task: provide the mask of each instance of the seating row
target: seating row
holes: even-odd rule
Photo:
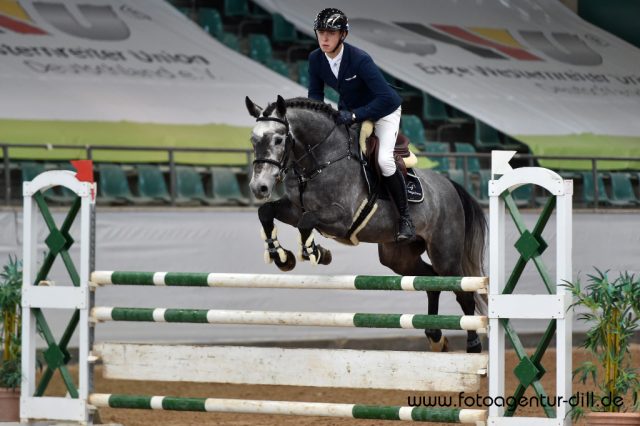
[[[169,190],[168,177],[158,165],[141,164],[133,166],[132,171],[134,185],[130,185],[130,177],[125,169],[118,164],[98,163],[96,168],[98,187],[97,201],[110,204],[131,204],[135,205],[152,204],[167,204],[171,202],[171,194]],[[234,171],[228,167],[208,167],[203,174],[194,166],[176,166],[176,192],[175,203],[182,205],[195,204],[215,206],[232,205],[248,205],[250,201],[242,192],[239,181]],[[58,164],[48,167],[44,163],[32,162],[21,162],[20,167],[22,180],[27,181],[50,168],[62,168],[73,170],[69,163]],[[64,188],[55,188],[45,192],[45,197],[54,202],[64,203],[73,199],[73,194]]]

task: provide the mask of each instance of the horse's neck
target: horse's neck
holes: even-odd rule
[[[346,134],[343,127],[335,125],[332,119],[320,113],[304,110],[294,110],[288,118],[296,141],[294,148],[294,158],[292,160],[300,159],[303,155],[307,159],[309,149],[313,150],[314,157],[320,162],[331,160],[339,153],[346,153],[349,148],[353,154],[356,154],[353,139]]]

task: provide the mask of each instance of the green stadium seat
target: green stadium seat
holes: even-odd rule
[[[422,92],[423,105],[422,112],[422,119],[429,121],[449,121],[449,115],[446,109],[446,104],[440,100],[432,96],[425,92]]]
[[[285,62],[281,60],[277,59],[270,59],[267,63],[267,65],[270,69],[283,76],[287,78],[290,78],[289,68]]]
[[[474,189],[471,173],[468,174],[467,179],[467,185],[465,185],[464,180],[464,171],[461,169],[450,169],[447,174],[450,180],[457,183],[464,188],[470,193],[475,196],[475,187]]]
[[[138,177],[138,188],[140,195],[154,200],[168,203],[171,202],[171,197],[169,192],[162,172],[158,166],[152,165],[137,165],[136,169]]]
[[[494,128],[476,119],[475,122],[475,136],[474,141],[475,147],[479,150],[484,151],[499,150],[503,149],[503,145],[501,141],[499,132]]]
[[[289,22],[285,20],[281,14],[276,13],[272,15],[272,39],[274,43],[294,43],[298,41],[297,32],[294,26]]]
[[[583,201],[587,204],[595,205],[595,188],[592,171],[587,172],[580,172],[580,177],[581,175],[583,185],[582,190],[582,195]],[[610,204],[610,200],[606,192],[602,173],[597,173],[598,196],[598,200],[599,204],[605,205]]]
[[[519,187],[512,192],[512,196],[517,206],[523,207],[531,204],[532,200],[532,196],[534,185],[528,184]]]
[[[43,194],[45,199],[54,203],[67,204],[75,199],[75,194],[71,191],[58,186],[45,191]],[[32,161],[25,161],[19,163],[21,173],[22,181],[31,181],[39,175],[47,170],[45,164]],[[67,190],[64,192],[61,190],[63,189]]]
[[[400,129],[403,134],[408,137],[410,141],[414,146],[420,150],[424,150],[426,140],[425,131],[422,122],[418,116],[414,115],[402,115],[401,120],[401,125]]]
[[[488,184],[491,179],[491,170],[487,169],[482,169],[478,172],[479,178],[479,186],[478,191],[479,197],[478,195],[477,201],[483,206],[488,206],[490,201],[488,191]]]
[[[325,98],[336,103],[340,102],[339,101],[339,93],[331,87],[329,86],[325,86]]]
[[[218,204],[214,199],[206,195],[200,173],[193,167],[189,166],[177,166],[176,169],[177,196],[182,200],[190,200],[202,203],[208,205],[213,205]]]
[[[217,9],[203,7],[198,10],[197,17],[197,21],[200,26],[212,36],[219,40],[223,41],[224,33],[224,29],[222,19]]]
[[[248,0],[224,0],[224,15],[228,17],[244,17],[250,14]]]
[[[447,154],[450,152],[449,144],[441,142],[427,142],[424,146],[424,152],[428,153]],[[439,164],[431,170],[442,172],[447,172],[450,167],[449,162],[449,158],[445,156],[439,156],[437,157],[428,157],[433,161],[437,162]]]
[[[640,204],[640,202],[634,192],[630,177],[628,173],[618,172],[614,172],[609,174],[611,182],[612,193],[609,201],[612,205],[619,206],[634,206]]]
[[[466,143],[456,142],[454,144],[456,153],[461,153],[476,154],[477,152],[473,145]],[[467,156],[467,169],[470,173],[474,173],[478,172],[481,168],[480,163],[478,157],[472,156]],[[464,169],[464,165],[465,157],[456,157],[456,168],[462,170]]]
[[[210,168],[212,180],[212,195],[219,203],[223,203],[245,205],[249,205],[249,199],[243,195],[237,178],[233,170],[227,167],[212,167]]]
[[[308,63],[309,62],[305,60],[301,60],[296,63],[296,67],[298,78],[297,77],[297,82],[303,86],[308,88],[309,86]]]
[[[454,107],[451,107],[451,117],[456,119],[459,121],[473,122],[475,119],[474,117],[470,115],[465,112]]]
[[[188,18],[191,19],[192,19],[192,8],[190,7],[177,7],[177,10]]]
[[[226,32],[225,32],[221,41],[224,45],[233,50],[237,52],[240,52],[240,43],[238,37],[234,34]]]
[[[142,204],[151,203],[153,199],[145,197],[136,197],[132,194],[125,171],[120,165],[101,163],[97,165],[98,175],[98,200],[102,202],[115,204],[124,203]]]
[[[272,49],[270,41],[268,37],[262,34],[249,34],[249,56],[253,59],[265,65],[272,59]]]

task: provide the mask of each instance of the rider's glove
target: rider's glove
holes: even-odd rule
[[[345,110],[340,110],[342,111],[339,111],[338,115],[335,119],[336,124],[340,125],[344,124],[345,125],[350,125],[354,123],[355,121],[355,114],[349,111]]]

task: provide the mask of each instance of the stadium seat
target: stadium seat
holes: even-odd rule
[[[489,203],[488,184],[491,179],[491,170],[487,169],[483,169],[478,172],[479,176],[479,186],[478,191],[479,197],[478,195],[477,201],[483,206],[488,207]]]
[[[635,195],[629,174],[621,172],[614,172],[609,174],[611,181],[611,185],[612,193],[609,201],[612,205],[619,206],[634,206],[640,204],[640,202]]]
[[[42,163],[31,161],[25,161],[20,163],[20,168],[22,180],[23,182],[32,180],[40,174],[46,171],[46,166]],[[69,190],[62,192],[62,190],[67,188],[56,187],[45,191],[43,194],[46,200],[56,203],[65,204],[71,202],[75,198],[75,194]]]
[[[446,121],[449,119],[449,115],[446,109],[446,104],[440,100],[432,96],[425,92],[422,92],[423,105],[422,112],[422,118],[427,121]]]
[[[475,196],[475,190],[473,184],[471,173],[468,174],[467,179],[467,185],[465,185],[464,180],[464,171],[461,169],[450,169],[447,174],[450,180],[458,184],[463,187],[471,194]]]
[[[219,40],[223,41],[224,33],[224,29],[222,19],[217,9],[203,7],[198,10],[197,17],[197,21],[200,26],[212,36]]]
[[[237,36],[231,33],[225,32],[221,41],[226,46],[231,49],[237,51],[235,52],[240,52],[240,44],[239,40]]]
[[[283,76],[287,78],[290,78],[289,68],[285,62],[281,60],[277,59],[270,59],[267,63],[267,65],[270,69]]]
[[[474,143],[476,148],[481,151],[490,151],[495,149],[499,150],[504,149],[500,139],[500,135],[498,131],[494,128],[486,124],[481,121],[476,119],[475,122],[475,137]]]
[[[249,34],[249,56],[253,59],[265,65],[272,59],[272,49],[270,41],[266,35],[260,34]]]
[[[338,92],[329,86],[325,86],[325,98],[336,103],[340,102],[339,101],[339,96]]]
[[[243,17],[249,15],[249,9],[248,0],[224,0],[224,15],[228,17]]]
[[[517,206],[521,206],[522,207],[531,205],[532,200],[532,196],[534,185],[528,184],[519,187],[512,192],[512,196]]]
[[[289,22],[285,20],[281,14],[276,13],[272,15],[272,39],[274,43],[295,43],[297,40],[297,33],[295,27]]]
[[[424,146],[424,152],[429,153],[448,154],[450,151],[449,144],[440,142],[427,142]],[[449,157],[443,156],[439,156],[437,157],[429,157],[430,160],[438,163],[438,165],[431,170],[442,172],[446,172],[450,169],[449,161]]]
[[[214,199],[206,195],[200,173],[193,167],[189,166],[176,166],[176,172],[177,194],[181,200],[190,200],[202,203],[208,205],[213,205],[217,204]]]
[[[232,169],[225,167],[212,167],[210,168],[212,180],[212,192],[213,198],[217,200],[218,203],[225,203],[244,205],[249,205],[249,200],[242,193],[236,176]]]
[[[592,171],[586,172],[580,172],[580,177],[581,175],[583,185],[582,190],[583,201],[587,204],[593,205],[595,202],[595,188]],[[606,192],[602,173],[597,173],[598,196],[598,200],[599,204],[605,205],[610,204],[610,200]]]
[[[110,164],[102,163],[97,165],[98,175],[98,200],[102,202],[111,203],[126,203],[143,204],[152,202],[152,198],[142,197],[136,197],[132,194],[125,171],[118,164]]]
[[[467,169],[470,173],[474,173],[479,172],[481,168],[479,158],[474,156],[467,156]],[[457,142],[454,144],[456,153],[465,153],[474,154],[478,151],[474,148],[472,144],[466,143]],[[462,170],[464,169],[464,165],[465,157],[456,157],[456,168]]]
[[[405,136],[407,136],[413,145],[420,150],[424,150],[425,145],[426,141],[425,132],[423,125],[419,117],[415,115],[402,115],[401,120],[401,125],[400,129]]]
[[[136,169],[138,176],[138,188],[141,196],[149,198],[158,201],[162,201],[168,203],[172,201],[162,172],[158,166],[152,165],[137,165]]]
[[[298,77],[297,78],[297,82],[303,86],[308,88],[309,84],[308,65],[308,60],[301,60],[296,63],[296,68]]]

